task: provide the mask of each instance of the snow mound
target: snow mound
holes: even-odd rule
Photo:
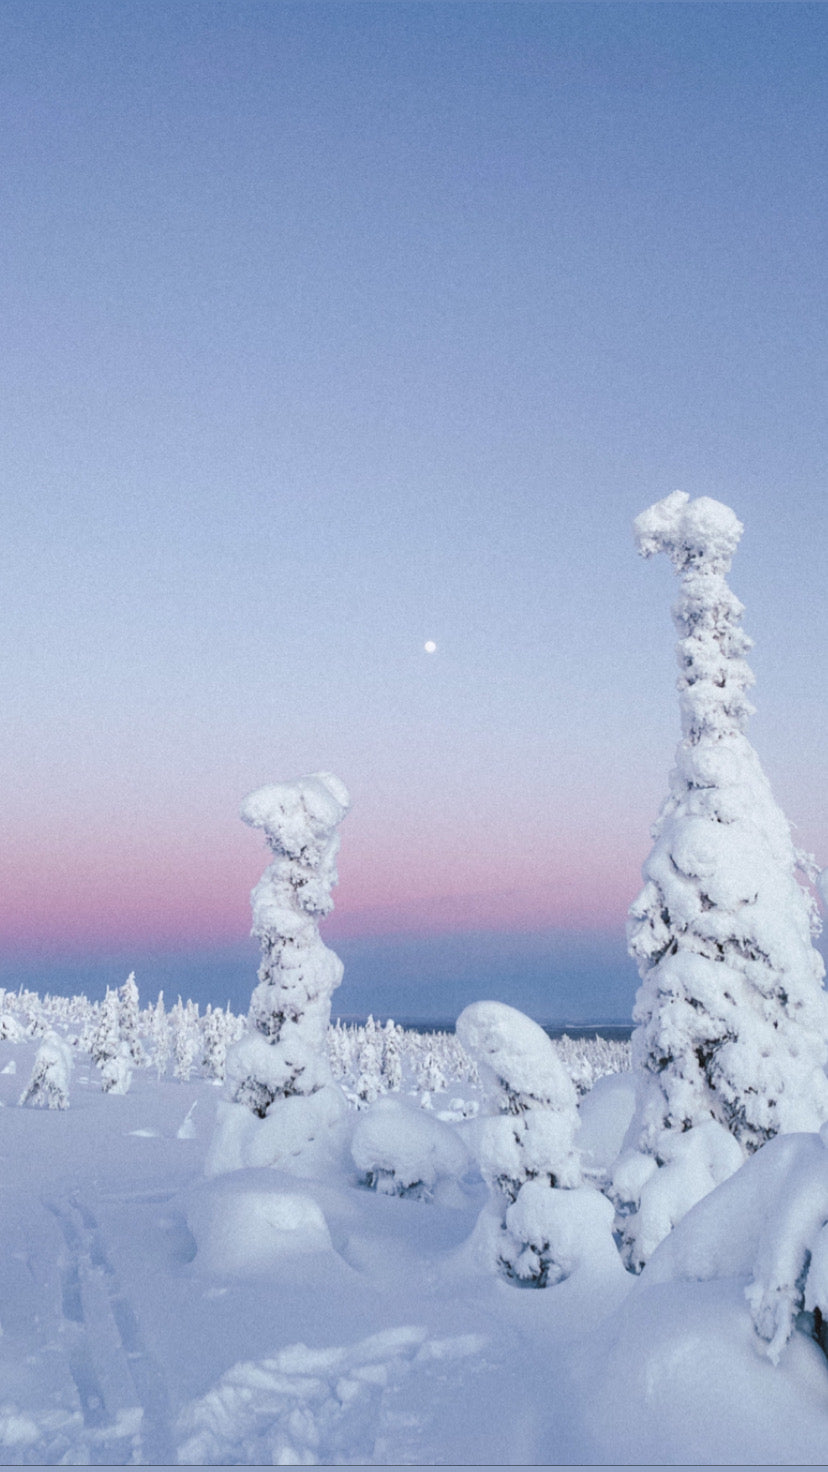
[[[601,1180],[606,1179],[622,1147],[635,1110],[637,1081],[636,1073],[628,1072],[604,1075],[598,1079],[579,1104],[580,1128],[578,1132],[578,1144],[584,1171]]]
[[[331,1251],[333,1246],[322,1210],[311,1197],[302,1193],[262,1189],[242,1189],[215,1191],[197,1195],[188,1211],[188,1223],[197,1244],[197,1266],[209,1273],[233,1277],[253,1277],[269,1272],[287,1254]]]
[[[379,1099],[359,1117],[351,1144],[351,1152],[355,1164],[370,1186],[385,1194],[431,1196],[439,1180],[462,1177],[470,1165],[470,1157],[462,1140],[456,1131],[433,1115],[398,1098],[383,1097]]]
[[[634,1149],[624,1150],[615,1164],[612,1176],[611,1195],[621,1207],[620,1224],[623,1232],[626,1256],[631,1267],[637,1272],[686,1213],[739,1168],[744,1161],[744,1152],[732,1135],[718,1121],[707,1119],[684,1133],[665,1129],[659,1138],[659,1156]],[[633,1208],[630,1215],[623,1214],[627,1208]]]
[[[570,1383],[565,1397],[570,1413],[589,1433],[581,1445],[581,1459],[586,1465],[640,1466],[823,1465],[825,1458],[826,1375],[824,1358],[816,1344],[796,1334],[777,1367],[756,1351],[755,1335],[745,1306],[743,1284],[733,1280],[654,1283],[646,1279],[646,1270],[618,1309],[573,1348]],[[555,1428],[550,1426],[550,1451],[554,1454]]]
[[[828,1150],[822,1136],[815,1134],[790,1134],[774,1138],[693,1209],[657,1249],[642,1276],[643,1283],[741,1278],[753,1323],[767,1356],[776,1364],[790,1338],[799,1312],[817,1310],[828,1318],[828,1276],[826,1272],[826,1226],[828,1222]]]
[[[343,1169],[350,1127],[347,1104],[340,1090],[333,1083],[309,1095],[294,1095],[273,1100],[264,1119],[260,1119],[243,1104],[220,1101],[216,1113],[216,1125],[205,1162],[205,1175],[214,1176],[248,1167],[277,1167],[299,1176],[323,1176]]]

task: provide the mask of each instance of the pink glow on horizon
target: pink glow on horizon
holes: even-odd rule
[[[232,945],[243,941],[250,931],[249,893],[264,868],[266,854],[243,832],[223,847],[154,834],[113,852],[92,839],[73,847],[69,857],[59,844],[36,855],[18,850],[0,860],[4,905],[0,925],[0,942],[15,953],[46,950],[102,952],[125,946],[177,949]],[[352,847],[342,854],[334,914],[324,924],[329,939],[404,933],[421,936],[467,930],[521,931],[551,929],[622,932],[626,910],[637,889],[640,857],[627,854],[598,866],[592,853],[570,849],[563,865],[560,854],[518,849],[494,862],[482,847],[467,854],[464,866],[452,852],[434,852],[424,843],[419,851],[406,853],[387,869],[373,852],[358,854]],[[613,856],[613,845],[604,843],[597,852]]]

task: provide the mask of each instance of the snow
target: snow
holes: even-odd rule
[[[606,1180],[621,1150],[635,1110],[637,1077],[632,1071],[600,1076],[582,1100],[579,1108],[580,1128],[578,1134],[578,1145],[585,1174],[593,1175],[601,1182]]]
[[[269,1122],[221,1096],[207,1066],[186,1080],[158,1073],[151,1055],[155,1009],[140,1014],[145,1066],[136,1066],[128,1094],[107,1093],[82,1038],[96,1033],[80,1002],[39,1008],[30,1000],[13,1006],[20,1041],[0,1040],[0,1100],[4,1129],[4,1249],[0,1263],[0,1460],[7,1464],[280,1465],[500,1465],[767,1460],[822,1462],[828,1363],[809,1333],[807,1318],[828,1287],[828,1151],[818,1135],[780,1136],[687,1214],[637,1280],[624,1270],[613,1236],[613,1206],[593,1184],[550,1189],[541,1177],[528,1178],[506,1210],[506,1226],[525,1249],[548,1258],[548,1287],[528,1293],[493,1267],[492,1242],[502,1240],[504,1221],[474,1160],[480,1130],[511,1116],[491,1113],[497,1100],[453,1039],[393,1032],[392,1072],[399,1086],[366,1106],[354,1089],[363,1041],[392,1035],[385,1029],[330,1029],[330,1055],[352,1095],[345,1112],[346,1148],[313,1168],[304,1154],[254,1164],[241,1153],[210,1174],[222,1116],[239,1121],[258,1139]],[[635,1077],[604,1075],[581,1101],[582,1129],[574,1132],[590,1181],[607,1176],[633,1106]],[[50,1031],[73,1049],[68,1109],[19,1108],[20,1087]],[[566,1103],[564,1111],[532,1106],[540,1116],[568,1118],[571,1096],[535,1036],[516,1055],[537,1060],[546,1083],[534,1093]],[[788,1302],[790,1335],[773,1364],[761,1308]],[[394,1192],[365,1189],[371,1167],[394,1175]],[[425,1109],[419,1076],[444,1078]],[[757,1283],[755,1307],[745,1293]]]
[[[222,1276],[258,1277],[268,1272],[283,1254],[323,1252],[333,1249],[323,1213],[311,1196],[294,1191],[277,1190],[260,1172],[243,1171],[222,1179],[221,1185],[195,1191],[187,1211],[187,1223],[193,1234],[199,1265],[203,1270]]]

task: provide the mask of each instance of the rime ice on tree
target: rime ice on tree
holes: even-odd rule
[[[751,644],[740,625],[743,607],[724,578],[743,529],[732,510],[717,501],[676,492],[638,517],[634,527],[641,556],[667,553],[682,583],[675,609],[682,732],[667,799],[653,829],[654,845],[643,871],[644,887],[630,911],[629,947],[642,977],[634,1014],[633,1057],[646,1081],[615,1181],[617,1198],[628,1213],[625,1229],[629,1261],[639,1267],[678,1218],[749,1153],[780,1132],[817,1129],[828,1117],[828,1083],[825,1076],[828,1006],[822,986],[823,963],[811,940],[818,927],[814,902],[797,880],[797,868],[814,878],[811,862],[794,849],[789,828],[744,731],[752,708],[746,696],[754,678],[744,658]]]
[[[326,1047],[331,998],[343,975],[342,961],[322,942],[317,925],[333,906],[331,891],[337,879],[338,825],[349,809],[349,797],[343,784],[333,774],[319,773],[293,782],[263,787],[247,797],[240,814],[248,825],[262,829],[274,857],[252,894],[253,932],[260,940],[262,956],[249,1014],[250,1031],[227,1053],[227,1082],[231,1098],[269,1126],[249,1148],[237,1145],[247,1164],[275,1163],[275,1159],[302,1153],[303,1143],[336,1123],[345,1099],[333,1081]],[[217,1144],[210,1169],[225,1169],[234,1151]],[[230,1123],[222,1133],[229,1142]]]

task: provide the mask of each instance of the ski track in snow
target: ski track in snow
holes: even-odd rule
[[[137,1318],[106,1251],[98,1223],[90,1209],[76,1193],[68,1200],[43,1199],[43,1207],[55,1218],[64,1242],[59,1261],[60,1318],[57,1325],[58,1337],[77,1396],[79,1412],[13,1412],[11,1426],[5,1427],[0,1414],[0,1435],[4,1465],[26,1464],[159,1465],[175,1462],[167,1388],[161,1368],[145,1344]]]
[[[40,1327],[40,1343],[27,1361],[35,1370],[58,1351],[66,1364],[65,1388],[46,1403],[0,1405],[0,1464],[8,1466],[79,1465],[309,1465],[414,1464],[429,1459],[429,1407],[434,1397],[458,1392],[457,1378],[480,1368],[480,1355],[489,1341],[478,1333],[431,1339],[425,1327],[408,1325],[386,1329],[353,1343],[313,1349],[295,1342],[267,1358],[234,1364],[201,1396],[189,1403],[173,1422],[164,1375],[143,1336],[137,1317],[109,1257],[97,1219],[77,1192],[67,1198],[43,1198],[42,1205],[58,1226],[62,1242],[51,1290],[55,1311]],[[404,1384],[413,1375],[418,1383],[413,1397]]]

